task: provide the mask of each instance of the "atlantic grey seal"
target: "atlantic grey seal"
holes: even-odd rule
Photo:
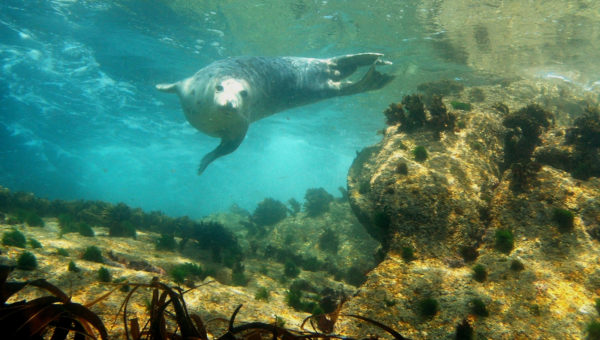
[[[381,59],[383,55],[378,53],[362,53],[323,59],[296,57],[234,57],[214,62],[196,72],[193,76],[171,84],[159,84],[155,87],[161,91],[178,94],[186,117],[190,124],[207,135],[222,138],[218,147],[204,156],[197,172],[201,175],[208,165],[217,158],[230,153],[237,149],[243,140],[250,124],[260,119],[290,108],[308,104],[332,97],[350,95],[380,89],[394,79],[392,75],[379,73],[375,69],[375,65],[387,65],[392,63]],[[360,80],[353,82],[344,79],[354,73],[360,66],[371,66]]]

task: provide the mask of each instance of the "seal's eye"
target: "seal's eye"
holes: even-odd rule
[[[221,85],[217,85],[216,87],[216,91],[219,92],[223,91],[223,86]]]
[[[241,92],[240,90],[240,95],[244,98],[246,98],[248,96],[248,92],[246,90],[242,90]]]

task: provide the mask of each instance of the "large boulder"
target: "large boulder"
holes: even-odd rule
[[[443,132],[438,141],[425,128],[406,132],[396,126],[387,127],[382,142],[359,153],[348,175],[349,198],[354,211],[369,233],[382,242],[387,250],[382,261],[370,274],[357,295],[344,305],[342,314],[359,314],[386,324],[411,339],[445,339],[458,337],[459,332],[474,332],[475,338],[505,339],[522,338],[585,338],[590,324],[600,318],[595,302],[600,291],[600,272],[598,268],[600,229],[600,179],[586,171],[583,177],[575,161],[582,154],[594,156],[598,154],[598,145],[582,151],[580,135],[596,133],[594,122],[587,120],[586,128],[579,117],[594,117],[586,107],[598,105],[567,84],[520,81],[508,86],[483,87],[487,99],[467,112],[457,112],[457,130]],[[522,155],[517,165],[508,164],[503,151],[505,143],[513,143],[521,128],[507,123],[515,120],[514,112],[532,102],[540,104],[519,112],[525,113],[543,108],[551,112],[556,125],[543,124],[530,156]],[[343,319],[338,325],[340,333],[387,336],[379,328],[361,325],[352,319]],[[424,146],[428,154],[427,159],[416,160],[412,150],[419,145]],[[575,123],[575,128],[564,127],[565,123]],[[527,90],[527,101],[523,97],[523,89]],[[453,99],[465,100],[465,95]]]
[[[494,112],[476,109],[470,112],[458,113],[459,130],[443,132],[440,140],[433,139],[431,131],[423,129],[412,132],[400,132],[398,126],[391,126],[385,130],[383,140],[375,146],[367,148],[359,153],[349,171],[348,180],[349,195],[352,208],[369,233],[393,251],[409,246],[424,256],[447,257],[456,256],[460,247],[477,245],[487,222],[487,206],[493,188],[499,183],[499,166],[502,156],[502,126],[500,117]],[[423,147],[426,151],[427,159],[419,161],[414,153]]]

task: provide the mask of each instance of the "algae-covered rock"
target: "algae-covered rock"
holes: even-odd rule
[[[348,173],[349,196],[352,208],[369,233],[384,243],[387,252],[384,260],[372,271],[356,296],[344,305],[343,314],[359,314],[378,320],[412,339],[454,339],[466,328],[472,330],[474,338],[500,339],[527,338],[561,339],[585,337],[589,323],[599,318],[594,303],[600,288],[600,271],[598,267],[600,255],[600,179],[591,175],[579,180],[572,161],[578,155],[579,135],[594,133],[596,121],[587,123],[584,131],[582,122],[594,118],[595,101],[580,102],[576,89],[564,84],[519,81],[503,89],[494,86],[482,87],[488,101],[474,106],[470,112],[457,113],[460,130],[443,133],[439,142],[431,137],[431,132],[423,129],[400,134],[396,126],[388,127],[381,142],[360,152]],[[556,125],[546,124],[526,156],[507,162],[504,148],[507,144],[505,136],[515,127],[503,126],[502,120],[523,108],[534,108],[533,103],[553,114]],[[339,324],[341,333],[386,336],[375,327],[361,327],[353,320],[345,319]],[[412,152],[417,144],[425,147],[428,157],[419,163]],[[435,313],[423,314],[422,301],[437,301]],[[514,177],[527,175],[527,185],[516,188],[512,183]],[[415,250],[410,262],[402,257],[407,246]],[[526,88],[531,101],[523,101],[521,90]],[[518,174],[527,165],[528,172]]]
[[[498,164],[502,157],[501,142],[503,128],[498,115],[480,110],[474,110],[467,114],[459,113],[459,119],[465,122],[466,127],[458,131],[444,132],[439,140],[435,140],[432,131],[421,129],[409,133],[399,132],[397,126],[388,127],[382,142],[375,146],[364,150],[357,156],[349,172],[348,183],[350,201],[353,210],[372,236],[393,249],[410,245],[422,256],[454,256],[462,245],[477,243],[486,222],[480,218],[481,212],[488,206],[486,201],[492,187],[497,184],[499,173]],[[418,156],[423,153],[414,150],[426,150],[427,158]]]

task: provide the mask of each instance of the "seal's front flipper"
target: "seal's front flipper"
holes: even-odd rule
[[[358,67],[374,65],[388,65],[393,64],[380,58],[383,57],[383,54],[377,53],[361,53],[357,54],[347,55],[335,57],[330,59],[333,64],[335,70],[339,71],[339,75],[336,80],[343,79],[349,76],[356,71]]]
[[[232,137],[222,138],[220,144],[215,149],[204,156],[201,161],[200,165],[198,169],[198,175],[201,175],[210,163],[216,159],[224,155],[231,153],[237,149],[242,142],[245,136],[248,126],[246,126],[242,133],[237,134],[237,135]]]
[[[377,90],[385,86],[395,78],[393,75],[380,73],[375,69],[375,65],[372,65],[362,79],[354,83],[348,82],[342,84],[340,90],[341,95],[348,95],[375,90]]]
[[[156,89],[163,92],[173,93],[177,93],[178,91],[178,84],[180,83],[174,83],[170,84],[158,84],[156,85]]]

